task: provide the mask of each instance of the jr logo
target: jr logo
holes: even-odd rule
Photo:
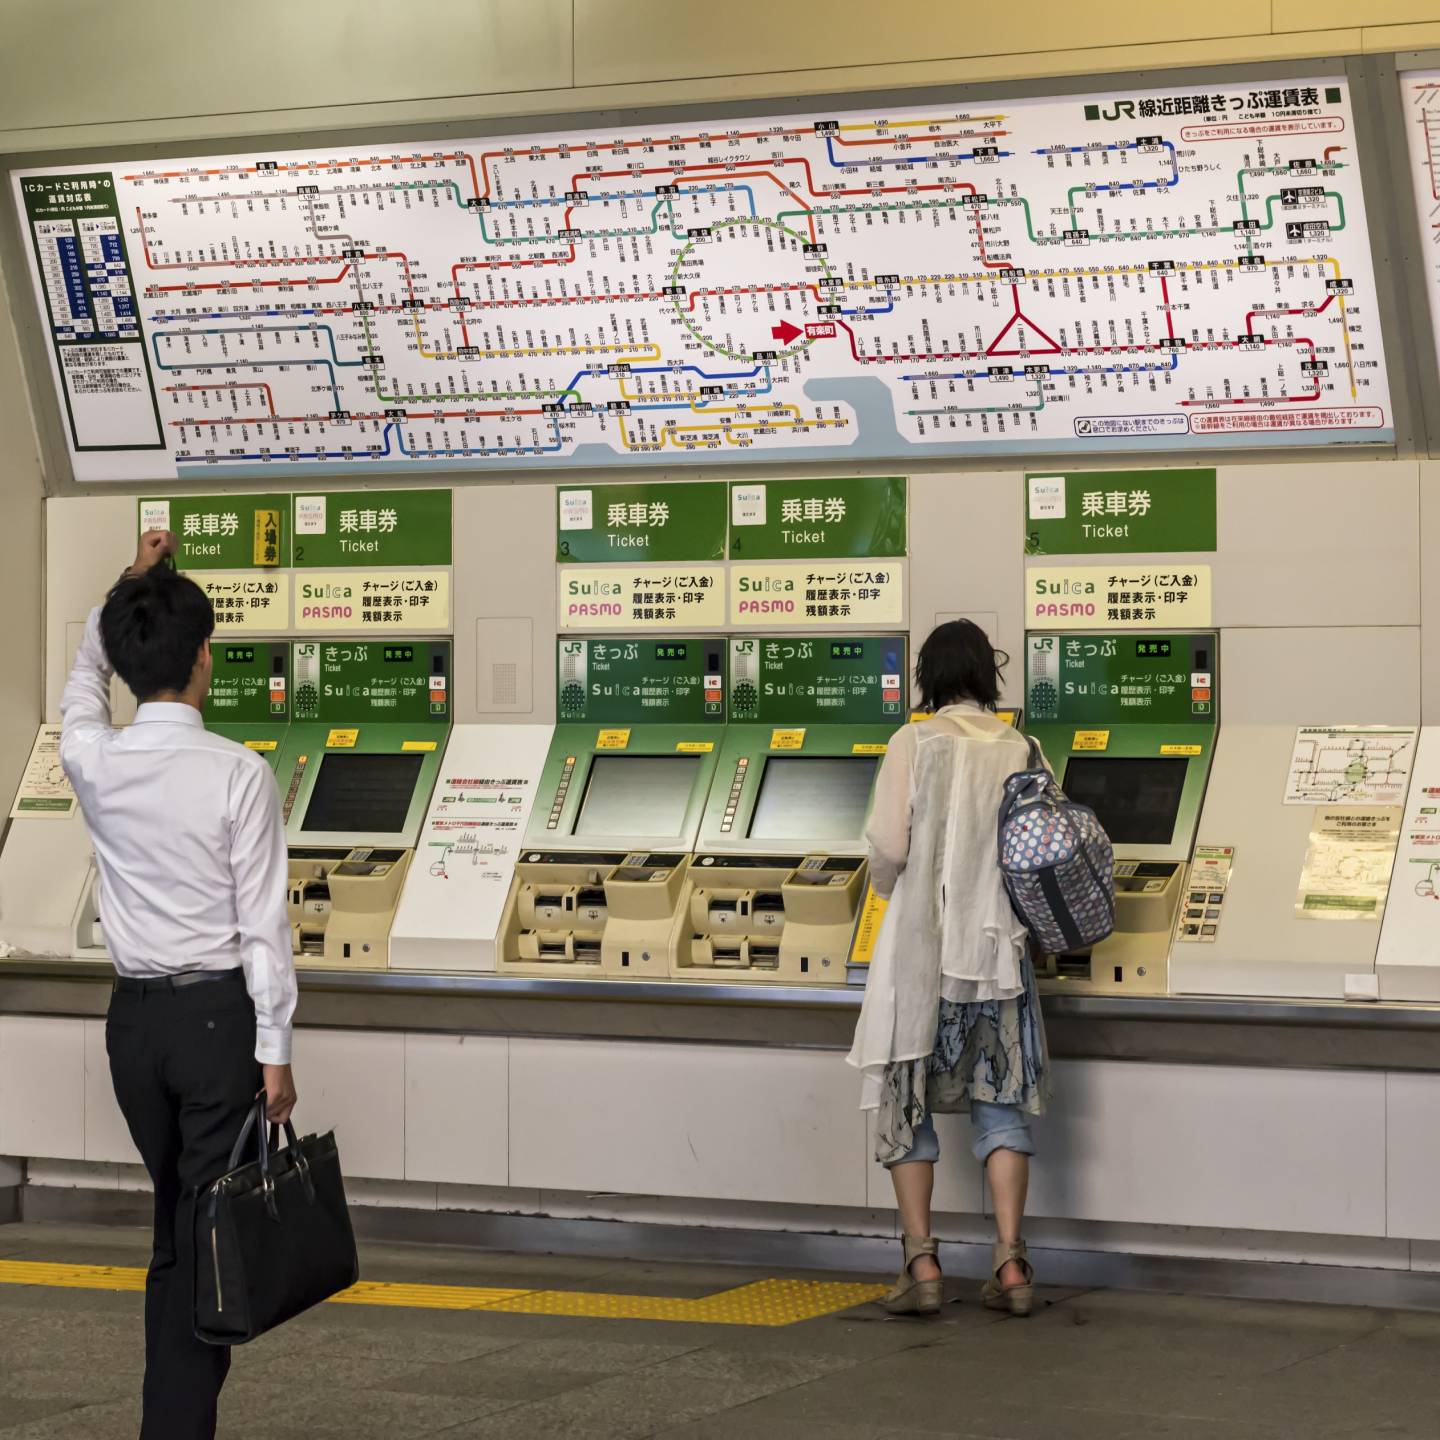
[[[1132,100],[1114,100],[1107,109],[1095,104],[1088,104],[1084,106],[1085,119],[1090,121],[1102,119],[1107,120],[1116,120],[1121,118],[1134,119],[1136,115],[1136,102]]]

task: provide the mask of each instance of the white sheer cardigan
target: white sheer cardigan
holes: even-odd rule
[[[864,1073],[862,1108],[877,1109],[886,1065],[929,1055],[934,1045],[940,1001],[979,1002],[1012,998],[1022,992],[1027,932],[1013,911],[998,868],[998,818],[1005,780],[1028,765],[1027,741],[1015,728],[976,704],[962,703],[944,707],[928,720],[907,725],[893,736],[879,774],[867,837],[870,849],[870,881],[879,895],[890,899],[869,970],[863,1004],[848,1062]]]

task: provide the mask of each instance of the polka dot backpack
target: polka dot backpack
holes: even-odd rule
[[[1115,924],[1112,844],[1092,809],[1068,799],[1042,763],[1037,745],[1030,740],[1029,768],[1007,778],[999,818],[999,863],[1012,906],[1042,952],[1062,954],[1088,949],[1110,935]]]

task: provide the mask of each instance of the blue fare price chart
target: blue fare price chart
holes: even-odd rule
[[[77,478],[507,467],[1064,452],[1386,441],[1393,433],[1349,97],[1344,81],[1322,80],[843,114],[399,147],[372,147],[17,173],[14,181]]]

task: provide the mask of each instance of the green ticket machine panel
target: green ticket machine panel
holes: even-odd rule
[[[705,815],[687,896],[687,929],[677,954],[675,974],[693,978],[810,983],[843,983],[857,920],[867,887],[865,828],[878,769],[890,738],[908,715],[907,648],[903,635],[827,636],[737,637],[730,641],[731,716]]]
[[[1041,957],[1036,967],[1043,984],[1079,993],[1165,993],[1168,989],[1167,955],[1186,884],[1197,824],[1218,732],[1219,692],[1218,634],[1212,633],[1029,633],[1026,642],[1025,730],[1039,741],[1067,796],[1094,809],[1112,841],[1116,865],[1116,921],[1114,934],[1086,953]]]
[[[502,923],[501,973],[622,979],[666,977],[670,972],[681,929],[682,891],[715,769],[726,720],[726,642],[718,638],[658,636],[557,640],[557,692],[559,716]]]
[[[327,641],[296,642],[291,660],[292,720],[277,769],[289,847],[289,907],[297,965],[347,969],[386,968],[391,923],[440,765],[450,725],[450,641]]]
[[[273,771],[277,771],[290,720],[290,644],[283,642],[235,642],[212,640],[213,671],[210,689],[202,712],[207,729],[265,755]]]

